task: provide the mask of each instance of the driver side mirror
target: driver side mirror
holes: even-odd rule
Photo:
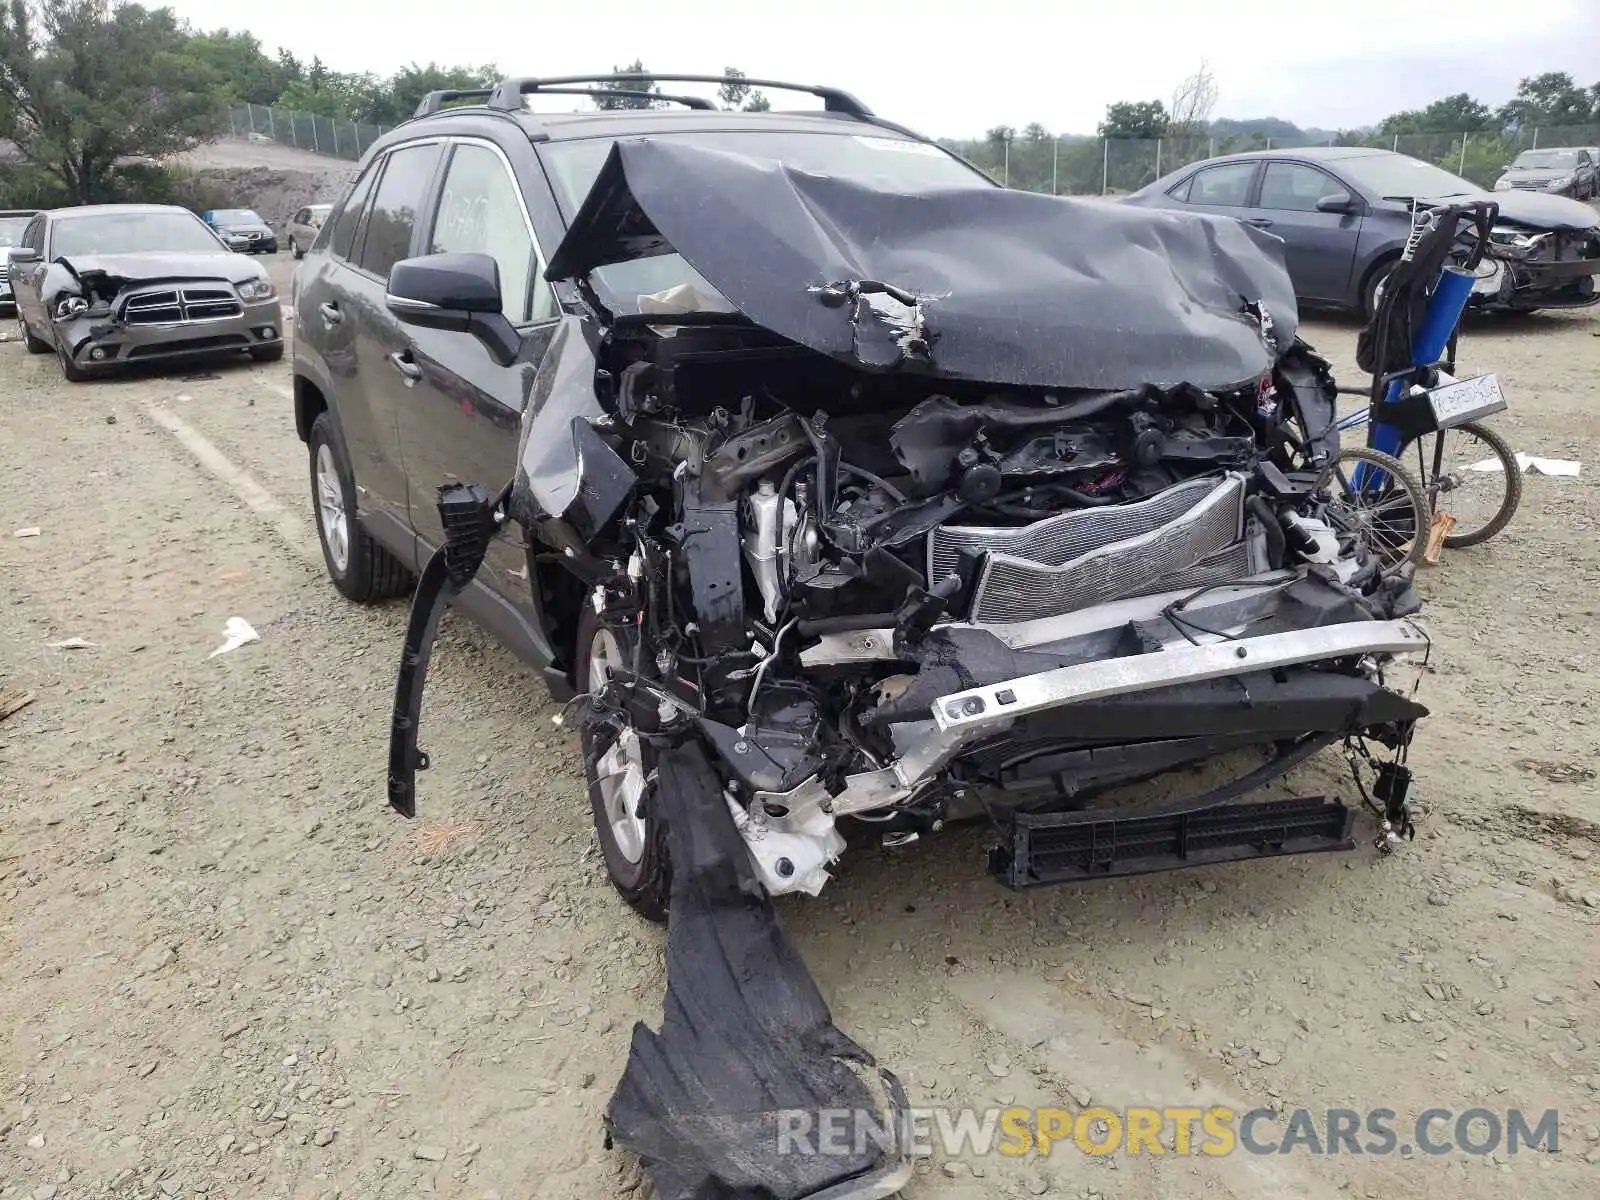
[[[384,302],[389,312],[407,325],[470,334],[477,338],[498,366],[509,366],[517,359],[522,340],[504,316],[498,265],[492,257],[477,253],[438,253],[399,261],[391,268]]]
[[[40,258],[39,252],[36,248],[19,246],[10,249],[9,260],[11,264],[29,264],[38,262]]]
[[[1356,203],[1353,196],[1347,192],[1337,192],[1320,198],[1315,205],[1317,212],[1328,213],[1348,214],[1356,210]]]

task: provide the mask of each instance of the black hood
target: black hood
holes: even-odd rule
[[[1111,389],[1183,383],[1221,389],[1256,378],[1292,343],[1299,318],[1279,239],[1229,218],[1159,211],[986,187],[920,192],[914,196],[791,168],[776,160],[705,148],[670,137],[617,141],[546,272],[551,281],[574,279],[611,264],[676,252],[748,319],[802,345],[860,367],[1016,386]],[[1246,306],[1261,306],[1271,317],[1271,339]]]
[[[1500,220],[1537,230],[1579,231],[1600,228],[1600,213],[1587,204],[1561,195],[1528,191],[1483,192],[1479,198],[1498,203]]]

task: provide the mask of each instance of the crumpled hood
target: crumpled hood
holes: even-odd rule
[[[986,187],[907,194],[795,169],[772,159],[701,147],[668,137],[618,140],[548,267],[550,280],[576,279],[607,265],[676,252],[749,320],[816,351],[869,370],[896,370],[1003,385],[1097,389],[1190,383],[1207,388],[1229,387],[1260,376],[1292,341],[1299,318],[1279,239],[1229,218],[1159,211]],[[1275,342],[1270,344],[1246,304],[1262,304],[1271,315]]]
[[[1533,192],[1483,192],[1479,198],[1492,201],[1500,206],[1499,219],[1542,230],[1556,230],[1571,231],[1600,228],[1600,214],[1587,204],[1563,196]]]
[[[68,255],[61,258],[79,277],[98,274],[126,285],[176,280],[219,279],[235,284],[265,277],[266,273],[258,262],[219,247],[216,252],[170,253],[157,252],[92,255]]]

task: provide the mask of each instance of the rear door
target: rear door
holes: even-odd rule
[[[386,158],[379,157],[367,166],[340,210],[323,253],[312,254],[297,271],[296,320],[297,368],[303,364],[316,376],[330,402],[344,438],[356,485],[358,512],[371,533],[408,560],[413,552],[408,514],[408,498],[395,413],[373,383],[387,384],[387,377],[374,370],[362,346],[374,337],[374,308],[382,312],[382,283],[375,286],[359,265],[374,192],[386,168]]]
[[[1336,193],[1354,197],[1349,188],[1325,171],[1303,162],[1275,160],[1266,163],[1259,183],[1258,196],[1244,219],[1284,239],[1286,261],[1298,297],[1325,303],[1343,303],[1349,292],[1362,221],[1361,213],[1327,213],[1317,211],[1317,202]]]
[[[387,276],[394,263],[412,255],[418,217],[426,204],[444,146],[437,138],[398,145],[386,154],[382,173],[375,185],[344,282],[352,311],[346,315],[354,324],[354,355],[372,426],[382,430],[385,479],[398,481],[383,498],[396,519],[412,530],[410,467],[405,463],[399,421],[411,398],[409,331],[386,309]]]
[[[524,196],[506,149],[484,138],[459,137],[450,140],[436,199],[419,234],[417,253],[483,253],[494,259],[499,269],[504,315],[525,336],[522,359],[508,368],[495,364],[477,339],[462,333],[407,327],[409,363],[418,376],[399,401],[401,442],[411,483],[411,516],[424,556],[443,541],[435,503],[438,486],[453,482],[477,483],[493,491],[511,480],[516,467],[520,421],[538,362],[553,333],[557,314],[553,292],[542,276],[544,263]],[[476,581],[495,595],[462,597],[468,609],[505,638],[506,605],[520,612],[519,626],[532,616],[523,531],[509,522],[494,541]]]

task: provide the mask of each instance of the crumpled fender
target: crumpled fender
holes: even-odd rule
[[[663,1200],[877,1200],[894,1195],[911,1177],[913,1163],[906,1153],[905,1095],[891,1073],[878,1069],[889,1111],[878,1105],[862,1076],[874,1066],[873,1057],[840,1031],[765,893],[723,798],[721,785],[698,744],[690,743],[662,753],[654,798],[665,824],[673,874],[667,937],[667,993],[660,1031],[636,1023],[626,1067],[604,1119],[609,1138],[637,1154]],[[858,1145],[852,1122],[844,1155],[817,1153],[818,1112],[856,1112],[890,1134],[881,1150],[870,1136]],[[798,1130],[794,1115],[810,1113],[809,1153],[798,1152],[780,1135]]]

